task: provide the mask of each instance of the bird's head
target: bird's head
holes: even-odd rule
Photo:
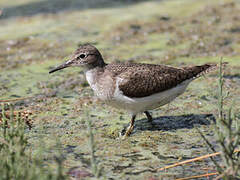
[[[84,44],[86,45],[82,45],[75,51],[70,59],[62,64],[51,70],[49,73],[53,73],[54,72],[68,67],[81,66],[85,68],[87,70],[97,67],[103,67],[105,64],[103,59],[100,53],[97,48],[89,44]]]

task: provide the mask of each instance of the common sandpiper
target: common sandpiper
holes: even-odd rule
[[[198,66],[174,67],[164,65],[133,63],[116,63],[106,64],[101,54],[95,46],[88,44],[80,46],[73,54],[69,60],[49,72],[50,73],[69,67],[83,67],[85,70],[86,79],[96,96],[101,100],[114,107],[123,109],[127,111],[131,114],[131,119],[130,124],[122,138],[124,138],[130,135],[133,130],[136,116],[139,113],[145,113],[146,116],[149,122],[152,122],[152,117],[149,112],[149,111],[169,103],[184,92],[189,83],[201,75],[207,72],[214,67],[216,67],[216,64],[206,64]]]

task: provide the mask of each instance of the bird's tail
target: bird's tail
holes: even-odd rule
[[[223,62],[219,64],[208,63],[203,65],[198,66],[186,67],[183,68],[183,69],[188,71],[193,73],[188,74],[190,75],[188,76],[192,76],[188,78],[194,77],[192,78],[197,78],[208,73],[213,71],[219,68],[219,65],[223,65],[221,66],[224,67],[229,63],[225,62]]]

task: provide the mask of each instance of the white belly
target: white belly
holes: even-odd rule
[[[115,93],[114,94],[114,98],[106,103],[117,108],[119,108],[124,109],[128,111],[132,114],[136,114],[147,110],[151,110],[167,104],[183,93],[188,85],[192,80],[191,78],[191,80],[187,80],[183,82],[177,86],[171,89],[158,93],[146,97],[136,98],[130,98],[124,95],[123,94],[119,89],[116,89]]]

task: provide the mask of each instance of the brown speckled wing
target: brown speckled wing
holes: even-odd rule
[[[165,90],[170,89],[176,86],[182,82],[186,80],[191,79],[197,77],[211,67],[216,65],[207,64],[200,66],[186,67],[180,68],[176,68],[168,66],[161,65],[143,64],[113,64],[107,68],[117,77],[123,79],[119,83],[119,88],[123,93],[125,95],[129,97],[142,97],[149,96],[153,94],[161,92]]]

